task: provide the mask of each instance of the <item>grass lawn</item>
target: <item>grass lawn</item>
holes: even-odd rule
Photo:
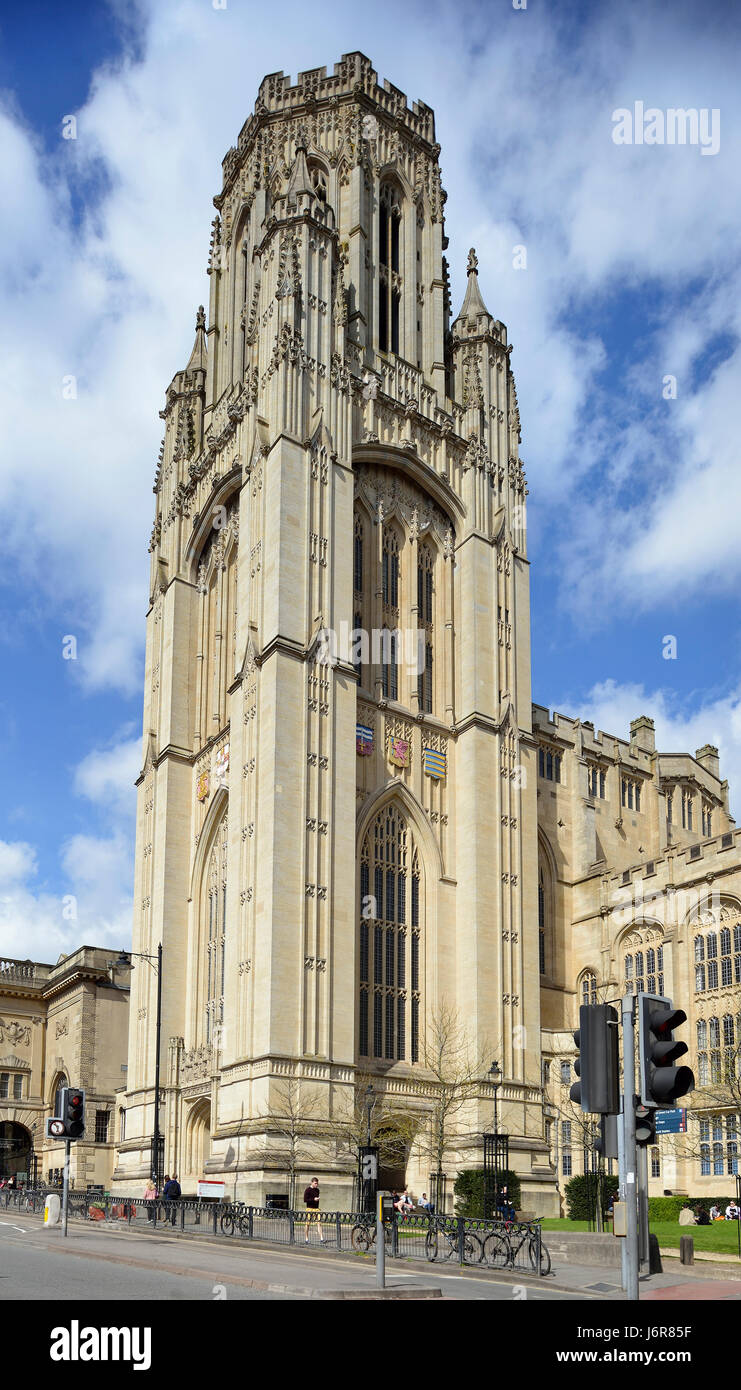
[[[657,1236],[661,1248],[679,1248],[680,1235],[692,1235],[696,1251],[704,1251],[733,1256],[738,1256],[738,1226],[736,1222],[716,1222],[709,1226],[700,1227],[696,1226],[680,1227],[677,1221],[651,1222],[651,1232]],[[541,1222],[543,1230],[588,1231],[587,1221],[571,1221],[567,1219],[546,1218]]]

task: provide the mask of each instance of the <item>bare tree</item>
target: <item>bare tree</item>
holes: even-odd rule
[[[295,1210],[297,1172],[321,1157],[319,1146],[337,1133],[337,1126],[322,1114],[323,1108],[321,1098],[307,1089],[307,1083],[295,1077],[275,1085],[273,1089],[274,1104],[269,1113],[262,1115],[266,1131],[279,1137],[280,1143],[269,1157],[289,1175],[289,1206]]]
[[[380,1167],[403,1166],[420,1123],[420,1114],[399,1107],[390,1102],[379,1087],[379,1077],[370,1073],[358,1073],[351,1102],[338,1119],[343,1135],[343,1144],[352,1155],[357,1167],[361,1150],[368,1145],[370,1132],[370,1144],[377,1148]],[[369,1114],[369,1086],[373,1088]]]
[[[468,1032],[457,1011],[444,1001],[427,1019],[424,1035],[420,1042],[420,1065],[428,1074],[429,1080],[421,1082],[417,1092],[425,1098],[429,1124],[420,1130],[417,1140],[419,1155],[429,1161],[432,1171],[438,1174],[444,1170],[447,1159],[460,1148],[470,1144],[472,1133],[471,1121],[465,1114],[481,1093],[491,1055],[490,1045],[484,1040],[478,1049],[473,1048]]]

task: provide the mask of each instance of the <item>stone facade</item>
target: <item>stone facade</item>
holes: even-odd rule
[[[718,749],[706,744],[693,755],[657,752],[652,720],[644,715],[632,721],[629,741],[595,731],[592,725],[534,706],[533,723],[539,746],[538,812],[543,1052],[547,1127],[561,1187],[571,1173],[583,1172],[583,1129],[580,1114],[568,1100],[579,1003],[615,1001],[636,987],[671,997],[689,1019],[679,1034],[687,1044],[697,1089],[686,1099],[689,1115],[687,1135],[659,1138],[650,1155],[649,1192],[658,1196],[666,1190],[713,1197],[734,1192],[740,1118],[741,1000],[741,835],[729,813],[729,787],[720,777]],[[729,1085],[727,1067],[736,1077]]]
[[[81,947],[70,955],[61,957],[55,966],[28,961],[0,959],[0,1177],[15,1171],[22,1178],[49,1180],[63,1166],[64,1145],[45,1139],[45,1120],[54,1114],[58,1088],[63,1084],[80,1085],[86,1092],[86,1125],[84,1138],[71,1145],[71,1180],[78,1189],[96,1183],[108,1188],[114,1164],[114,1142],[118,1136],[117,1095],[125,1089],[129,998],[127,969],[112,972],[108,965],[112,953],[101,948]]]
[[[600,872],[596,808],[578,790],[567,881],[558,879],[558,841],[538,770],[543,712],[531,707],[526,495],[517,398],[506,328],[486,310],[471,250],[465,299],[452,324],[442,186],[432,110],[377,79],[368,59],[356,52],[327,70],[264,79],[252,114],[224,161],[209,252],[210,311],[198,310],[193,351],[165,393],[163,441],[156,473],[135,881],[134,950],[152,954],[162,941],[162,1120],[168,1166],[190,1192],[199,1176],[224,1176],[235,1195],[255,1202],[286,1185],[285,1090],[291,1086],[319,1136],[302,1169],[319,1175],[326,1206],[349,1202],[355,1161],[343,1138],[359,1078],[371,1077],[386,1106],[415,1117],[404,1176],[415,1191],[429,1186],[430,1074],[426,1043],[446,1008],[463,1020],[481,1072],[465,1109],[466,1135],[446,1157],[447,1172],[479,1163],[492,1112],[491,1057],[502,1066],[497,1105],[528,1208],[557,1211],[556,1174],[544,1126],[540,1011],[548,1044],[571,1023],[579,958],[566,919],[621,867],[620,840],[601,831],[608,858]],[[156,978],[138,970],[132,992],[126,1127],[115,1176],[119,1190],[144,1186],[153,1124]],[[551,838],[552,908],[546,975],[540,976],[539,871],[541,837]]]

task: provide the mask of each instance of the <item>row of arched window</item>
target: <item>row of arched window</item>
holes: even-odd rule
[[[697,1023],[698,1085],[727,1084],[736,1080],[741,1074],[741,1050],[738,1045],[741,1040],[741,1013],[735,1018],[730,1012],[721,1018],[713,1017],[708,1020],[700,1019]]]
[[[724,986],[741,983],[741,923],[737,923],[732,930],[728,927],[722,928],[720,932],[712,931],[696,936],[694,940],[695,970],[695,993],[701,993]]]

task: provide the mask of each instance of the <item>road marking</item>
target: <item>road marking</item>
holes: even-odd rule
[[[11,1223],[1,1222],[0,1221],[0,1225],[10,1228],[25,1234],[27,1232],[26,1228],[22,1228],[15,1225]]]

